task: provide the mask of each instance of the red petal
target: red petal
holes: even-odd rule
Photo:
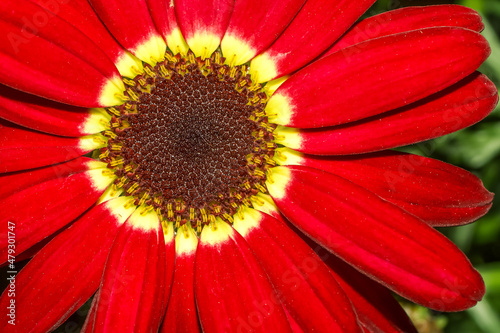
[[[197,251],[195,262],[195,296],[200,319],[204,332],[291,332],[285,313],[279,301],[267,276],[243,238],[228,225],[220,220],[203,229]]]
[[[89,0],[95,11],[111,33],[120,43],[124,47],[141,60],[155,66],[157,61],[164,58],[166,48],[166,44],[157,31],[149,12],[149,10],[145,0]]]
[[[162,306],[163,309],[166,309],[167,305],[168,305],[174,278],[175,263],[176,261],[175,238],[174,229],[172,223],[166,224],[168,225],[163,225],[164,233],[164,237],[166,258],[165,279],[165,287]]]
[[[278,154],[282,159],[277,160],[283,165],[303,165],[332,173],[342,177],[376,194],[382,198],[402,208],[423,220],[430,225],[437,226],[459,225],[473,222],[485,214],[491,206],[493,194],[487,191],[479,178],[464,170],[436,160],[415,155],[393,152],[384,152],[380,153],[345,157],[324,157],[301,154],[285,149],[281,149]]]
[[[353,304],[361,324],[371,332],[382,332],[389,333],[394,332],[417,333],[417,331],[408,317],[406,313],[392,295],[389,290],[357,271],[331,254],[323,250],[320,256],[331,268],[331,272],[346,293]]]
[[[424,306],[442,311],[460,311],[475,305],[484,296],[484,284],[479,274],[460,250],[441,234],[411,215],[380,198],[371,192],[337,176],[315,169],[299,166],[273,168],[271,174],[271,182],[268,178],[267,187],[280,210],[293,224],[320,244],[361,271],[405,297]]]
[[[245,239],[266,271],[283,304],[297,322],[300,327],[312,332],[320,332],[327,327],[333,332],[360,332],[355,313],[349,300],[338,283],[318,256],[296,235],[284,224],[266,214],[247,208],[235,216],[234,227]]]
[[[67,177],[55,178],[15,193],[0,202],[0,224],[7,226],[7,220],[15,224],[16,233],[16,253],[19,254],[72,221],[94,204],[114,178],[102,175],[103,169],[96,169],[78,173]],[[0,262],[4,262],[7,258],[8,246],[7,229],[1,229],[0,234]]]
[[[234,5],[234,0],[175,0],[175,11],[177,19],[183,35],[195,55],[202,58],[209,57],[218,48],[229,22]]]
[[[330,272],[340,284],[352,303],[356,311],[359,321],[367,332],[382,332],[389,333],[393,332],[418,333],[406,313],[396,300],[388,289],[352,268],[352,267],[336,257],[306,236],[303,233],[292,226],[291,228],[305,241],[309,244],[320,257],[330,267]]]
[[[0,161],[0,172],[9,172],[29,169],[54,164],[72,159],[85,154],[95,149],[105,146],[106,144],[105,138],[99,135],[77,138],[63,138],[39,133],[17,127],[0,120],[0,154],[2,158]]]
[[[165,309],[162,307],[163,299],[157,295],[164,293],[166,273],[165,246],[162,228],[157,214],[153,211],[144,214],[146,208],[138,208],[120,229],[110,250],[99,291],[93,329],[93,332],[157,332]]]
[[[134,78],[137,73],[132,70],[130,66],[136,66],[137,70],[141,68],[142,64],[132,57],[118,43],[111,35],[96,14],[90,5],[86,0],[57,1],[37,0],[30,0],[33,2],[46,9],[71,24],[92,40],[115,64],[121,75]]]
[[[345,155],[377,151],[407,145],[445,135],[466,127],[478,122],[488,115],[495,107],[498,101],[498,93],[494,84],[485,76],[479,73],[475,73],[449,88],[413,104],[378,116],[347,124],[324,129],[314,129],[298,130],[299,141],[291,142],[291,148],[312,154]]]
[[[194,231],[186,226],[178,230],[175,242],[176,253],[174,279],[171,295],[161,330],[162,333],[172,332],[183,333],[192,333],[201,332],[198,319],[194,293],[194,266],[196,251],[198,240]]]
[[[330,126],[354,121],[407,105],[442,90],[474,72],[490,53],[487,41],[478,33],[463,28],[442,27],[425,29],[373,39],[342,50],[318,61],[288,78],[275,92],[265,108],[272,121],[285,126],[308,128]]]
[[[0,81],[9,86],[37,95],[69,104],[90,107],[108,106],[121,104],[123,100],[117,97],[123,93],[123,83],[119,74],[111,60],[86,36],[69,23],[31,2],[24,0],[3,0],[0,5],[0,67]]]
[[[43,332],[52,331],[83,305],[97,289],[108,253],[119,226],[132,213],[133,208],[125,209],[121,208],[128,198],[122,197],[95,207],[83,216],[72,226],[58,236],[38,253],[24,268],[16,277],[16,326],[7,323],[8,316],[0,316],[0,332]],[[6,308],[11,299],[5,291],[0,300],[1,308]]]
[[[97,109],[86,109],[67,105],[54,102],[1,85],[0,86],[0,117],[9,121],[25,127],[55,135],[74,137],[82,136],[97,133],[106,129],[109,122],[109,118],[105,112],[102,112]]]
[[[70,176],[72,174],[89,170],[96,166],[95,161],[92,159],[84,157],[80,157],[73,160],[55,165],[50,166],[33,170],[24,171],[0,175],[0,199],[3,199],[17,192],[49,180],[56,178],[62,178]]]
[[[323,57],[342,49],[360,43],[367,40],[389,35],[410,31],[423,29],[432,27],[449,26],[461,27],[479,32],[485,28],[481,16],[473,9],[457,5],[437,5],[433,6],[411,7],[403,8],[382,13],[363,20],[356,24],[325,53]]]
[[[373,4],[376,0],[364,0],[360,1],[338,0],[329,1],[319,0],[308,0],[301,10],[276,41],[263,53],[253,59],[250,68],[253,78],[261,82],[265,82],[292,72],[307,64],[318,56],[324,51],[338,38]]]
[[[300,10],[305,1],[301,0],[267,1],[265,0],[236,0],[228,27],[221,44],[222,52],[228,63],[232,65],[240,65],[250,60],[255,56],[263,51],[279,36]]]

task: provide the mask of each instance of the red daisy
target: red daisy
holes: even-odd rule
[[[0,300],[2,332],[47,332],[56,328],[93,296],[83,332],[314,332],[416,332],[390,291],[424,306],[442,311],[459,311],[475,305],[484,295],[483,280],[460,250],[432,227],[459,225],[475,221],[489,210],[493,196],[473,174],[439,161],[387,150],[441,136],[478,122],[494,109],[498,99],[496,87],[476,70],[490,53],[486,40],[479,34],[483,27],[480,16],[470,9],[452,5],[401,9],[368,18],[352,25],[375,1],[135,0],[3,0],[0,4],[0,156],[0,253],[13,278]],[[17,276],[18,261],[32,258]]]

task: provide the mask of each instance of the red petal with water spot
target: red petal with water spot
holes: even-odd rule
[[[460,225],[472,222],[484,215],[492,206],[493,194],[485,189],[480,179],[471,173],[457,167],[432,159],[415,155],[395,152],[383,152],[381,153],[343,157],[324,157],[302,154],[297,158],[286,159],[292,164],[307,166],[333,173],[367,189],[384,199],[404,209],[433,226],[445,226]]]
[[[8,221],[15,223],[16,245],[16,253],[19,254],[66,225],[78,217],[97,201],[113,178],[101,176],[102,168],[78,173],[67,177],[51,179],[15,193],[0,201],[0,224],[6,226]],[[7,229],[3,227],[0,231],[0,262],[7,260],[8,244]]]
[[[273,183],[267,182],[269,191],[281,211],[293,224],[320,244],[358,269],[406,298],[430,308],[442,311],[461,311],[474,305],[484,296],[484,284],[481,277],[461,251],[445,237],[415,217],[389,203],[372,193],[340,177],[315,169],[299,166],[274,168],[272,173]]]
[[[228,225],[223,222],[217,222],[215,231],[208,225],[202,232],[195,260],[195,294],[198,311],[203,330],[208,333],[223,332],[292,332],[282,307],[267,276],[244,239]]]
[[[264,52],[251,62],[251,72],[259,71],[258,82],[265,82],[292,72],[307,64],[318,56],[324,51],[348,29],[375,1],[371,0],[354,1],[344,0],[325,1],[321,0],[308,0],[298,14],[274,43]]]
[[[277,118],[270,120],[285,126],[307,128],[330,126],[350,122],[372,116],[412,103],[444,89],[473,73],[488,56],[490,51],[487,41],[479,34],[467,29],[451,27],[425,29],[378,38],[364,42],[362,49],[360,44],[344,49],[318,61],[300,71],[285,81],[273,95],[268,103],[266,110],[270,115],[277,114]]]
[[[7,332],[43,332],[52,331],[83,305],[92,295],[98,287],[109,251],[119,226],[127,216],[115,214],[115,207],[112,200],[95,207],[83,216],[73,225],[58,236],[38,253],[24,268],[16,277],[16,326],[7,323],[8,316],[0,316],[0,331]],[[1,308],[6,308],[11,299],[5,291],[0,300]],[[119,198],[117,202],[125,202],[124,198]]]
[[[236,0],[229,24],[221,44],[221,48],[224,56],[229,63],[233,63],[237,65],[242,64],[250,60],[255,56],[263,51],[279,36],[300,10],[305,1],[301,0],[270,1],[262,0]]]
[[[359,121],[324,129],[299,130],[299,135],[301,140],[300,147],[291,147],[311,154],[330,155],[345,155],[378,151],[407,145],[442,136],[472,125],[478,122],[488,115],[495,107],[498,101],[498,93],[496,87],[485,75],[475,73],[451,87],[420,101],[399,109]]]
[[[325,53],[322,57],[329,55],[339,50],[362,42],[371,39],[394,34],[433,27],[448,26],[460,27],[479,32],[485,28],[481,16],[473,9],[457,5],[437,5],[433,6],[408,7],[386,12],[364,19],[356,24]]]
[[[9,86],[37,95],[69,104],[90,107],[109,106],[121,103],[114,95],[122,93],[123,85],[119,74],[113,63],[93,41],[69,23],[43,8],[26,0],[3,0],[0,5],[0,29],[2,33],[0,37],[0,81]]]
[[[91,139],[77,138],[65,138],[39,133],[16,126],[0,120],[0,153],[2,157],[0,161],[0,172],[10,172],[40,167],[66,161],[85,154],[99,147],[100,146]],[[84,145],[88,142],[90,144]]]
[[[93,332],[157,332],[161,318],[164,313],[163,298],[158,296],[164,293],[166,273],[165,244],[161,225],[158,217],[155,213],[144,216],[138,211],[143,208],[139,208],[120,229],[110,250],[104,271],[98,295],[97,306],[93,326]],[[147,219],[147,226],[140,225]]]
[[[299,326],[307,331],[321,331],[328,327],[331,332],[360,332],[354,309],[349,300],[338,283],[321,260],[310,247],[306,244],[284,224],[266,214],[250,209],[243,210],[244,220],[235,215],[234,227],[245,239],[266,271],[284,306],[297,322]]]
[[[96,126],[91,126],[87,125],[93,116],[91,110],[67,105],[51,101],[4,86],[0,84],[0,117],[21,126],[43,132],[60,136],[77,137],[96,133],[105,129],[104,125]],[[102,119],[107,119],[103,116]]]

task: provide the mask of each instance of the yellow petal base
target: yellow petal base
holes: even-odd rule
[[[273,158],[279,165],[304,165],[303,158],[302,159],[303,154],[292,149],[285,147],[280,148],[276,149],[275,154]]]
[[[166,44],[164,40],[160,36],[155,34],[151,36],[144,42],[138,46],[132,51],[136,57],[152,66],[155,66],[157,62],[162,61],[164,58],[166,50]]]
[[[224,57],[226,58],[225,63],[231,66],[235,66],[243,64],[247,62],[253,58],[256,54],[256,50],[252,48],[249,44],[237,37],[233,35],[225,35],[221,43],[221,49]]]
[[[188,45],[195,55],[197,57],[201,57],[202,60],[211,56],[213,52],[217,49],[220,44],[220,38],[216,35],[212,33],[207,31],[198,32],[192,37],[187,40]]]
[[[270,96],[273,95],[276,90],[289,78],[289,75],[284,75],[286,76],[283,76],[274,80],[267,82],[264,88],[264,89],[269,97]]]
[[[143,73],[144,72],[143,65],[142,61],[130,53],[125,50],[122,55],[117,59],[115,61],[115,65],[122,76],[130,78],[134,78],[134,77]]]
[[[89,135],[81,137],[79,140],[79,147],[81,150],[86,152],[89,151],[105,147],[107,146],[107,141],[108,139],[104,136],[98,133],[98,134]]]
[[[147,207],[148,206],[140,206],[130,217],[127,222],[135,229],[138,229],[143,231],[148,232],[155,230],[160,227],[160,221],[158,216],[151,206]]]
[[[104,107],[108,107],[120,105],[125,102],[125,98],[123,94],[125,88],[121,77],[114,77],[103,84],[100,95],[98,99],[99,104]]]
[[[218,247],[223,243],[230,239],[234,231],[230,225],[218,218],[213,222],[208,225],[204,226],[200,238],[200,242],[205,245],[209,245],[214,247]]]
[[[116,178],[116,177],[110,170],[106,169],[96,169],[92,170],[86,171],[87,175],[96,191],[104,191]]]
[[[262,217],[261,213],[254,209],[242,206],[242,207],[238,213],[239,214],[235,214],[233,226],[236,231],[241,235],[245,237],[255,228],[259,227]]]
[[[174,55],[181,53],[181,55],[186,55],[189,50],[189,47],[186,42],[180,30],[181,29],[175,28],[166,38],[167,44],[169,48]]]
[[[88,135],[98,133],[103,131],[109,128],[109,121],[111,120],[111,116],[103,109],[99,108],[95,108],[93,109],[89,109],[89,114],[85,122],[81,125],[82,132]]]
[[[198,239],[196,234],[192,228],[189,224],[185,224],[177,230],[177,234],[175,238],[175,248],[177,256],[181,256],[186,255],[186,256],[195,254],[198,242]]]
[[[302,145],[302,139],[298,129],[287,127],[281,126],[277,126],[273,133],[276,143],[281,144],[293,149],[299,149]]]
[[[136,205],[128,205],[127,203],[132,198],[128,197],[120,197],[107,201],[105,204],[113,215],[114,215],[120,224],[123,224],[136,209]]]
[[[251,62],[249,70],[253,81],[259,83],[266,82],[273,79],[278,75],[275,61],[270,57],[268,53],[263,53],[254,58]]]
[[[287,188],[290,183],[291,177],[291,173],[287,168],[279,166],[269,170],[268,178],[266,182],[267,189],[273,198],[277,199],[281,199],[285,198]]]
[[[291,104],[290,98],[282,94],[278,93],[273,95],[268,102],[265,109],[266,114],[268,117],[269,121],[276,124],[285,126],[289,124],[293,113],[293,108]]]

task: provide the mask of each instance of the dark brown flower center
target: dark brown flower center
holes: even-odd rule
[[[120,107],[107,109],[112,115],[108,146],[101,151],[101,159],[108,162],[118,177],[115,186],[124,189],[125,195],[134,195],[137,204],[149,204],[167,221],[175,222],[177,227],[188,222],[199,228],[218,216],[230,222],[241,205],[249,205],[249,197],[260,191],[265,191],[264,185],[268,168],[274,165],[272,158],[275,148],[272,135],[273,126],[268,123],[263,111],[267,97],[259,85],[253,85],[245,67],[229,67],[223,64],[218,54],[204,61],[195,58],[191,55],[187,58],[167,54],[167,60],[153,68],[146,65],[146,74],[138,76],[133,80],[124,79],[130,101]]]

